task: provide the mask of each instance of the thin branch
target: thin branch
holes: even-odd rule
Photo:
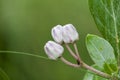
[[[50,59],[39,55],[29,53],[23,52],[11,51],[0,51],[0,54],[6,53],[13,54],[18,54],[30,56],[39,58],[48,59]]]
[[[95,73],[95,74],[108,79],[112,78],[111,75],[108,74],[100,71],[88,65],[83,62],[82,62],[81,66],[84,68],[85,68]]]
[[[77,60],[78,60],[78,58],[75,54],[71,49],[68,44],[65,44],[66,47],[71,55]]]
[[[74,64],[68,61],[63,57],[62,56],[60,57],[61,61],[62,61],[66,64],[72,67],[80,67],[80,65]]]
[[[86,63],[83,62],[80,57],[76,43],[73,44],[75,50],[75,53],[71,50],[71,48],[66,44],[66,47],[73,57],[75,57],[76,60],[81,63],[77,65],[67,61],[64,58],[61,58],[64,61],[64,63],[66,63],[67,65],[73,66],[73,67],[82,67],[88,70],[89,70],[97,75],[101,76],[101,77],[107,78],[107,79],[111,79],[112,78],[111,75],[108,74],[100,71],[86,64]],[[75,54],[76,53],[76,54]],[[76,57],[77,56],[77,57]]]
[[[83,67],[84,68],[94,73],[95,74],[105,78],[110,79],[112,78],[111,75],[108,74],[100,71],[92,67],[81,61],[81,64],[80,65],[76,64],[74,64],[68,61],[63,57],[62,56],[60,57],[61,61],[62,61],[66,64],[72,67],[79,68]]]
[[[73,43],[73,44],[75,51],[76,54],[80,62],[81,61],[82,61],[80,56],[78,50],[76,43]]]

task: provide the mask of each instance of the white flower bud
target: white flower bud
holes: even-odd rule
[[[63,26],[63,32],[62,30],[63,34],[63,41],[66,43],[72,43],[77,40],[79,39],[79,35],[77,31],[73,25],[71,24],[67,24]]]
[[[44,49],[49,58],[55,60],[62,55],[62,54],[64,50],[64,48],[59,44],[53,41],[49,41],[45,44]]]
[[[53,38],[56,42],[61,44],[63,42],[62,31],[62,26],[60,25],[56,25],[58,26],[53,27],[51,33]]]

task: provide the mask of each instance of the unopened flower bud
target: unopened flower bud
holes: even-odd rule
[[[61,44],[63,42],[62,31],[62,26],[60,25],[56,25],[58,26],[53,27],[51,33],[53,38],[56,42]]]
[[[73,25],[71,24],[67,24],[63,26],[63,41],[66,43],[72,43],[79,39],[79,35],[77,31]]]
[[[64,48],[59,44],[53,41],[49,41],[45,44],[44,49],[49,58],[55,60],[62,55],[62,54],[64,50]]]

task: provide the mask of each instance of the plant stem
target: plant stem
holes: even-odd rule
[[[110,79],[111,77],[109,74],[102,72],[90,66],[83,62],[82,62],[81,66],[84,68],[85,68],[95,73],[95,74],[105,78]]]
[[[68,61],[63,57],[62,56],[60,57],[61,61],[62,61],[66,64],[73,67],[80,67],[80,65],[74,64]]]
[[[65,44],[66,47],[71,55],[77,60],[78,60],[78,58],[75,54],[71,49],[68,44]]]
[[[119,44],[119,33],[117,29],[118,25],[117,27],[117,20],[116,22],[117,19],[115,13],[114,7],[113,4],[114,6],[113,1],[115,0],[112,0],[111,4],[112,8],[110,9],[112,9],[112,13],[114,26],[115,28],[114,27],[115,32],[115,36],[116,44],[116,51],[118,55],[117,54],[118,58],[117,56],[118,60],[118,67],[120,67],[120,52],[119,47],[120,49]],[[120,69],[119,70],[120,72]]]
[[[75,49],[75,53],[71,50],[69,46],[66,44],[66,46],[68,50],[74,58],[75,57],[76,57],[77,56],[76,60],[79,60],[77,61],[81,63],[79,64],[74,64],[65,60],[62,56],[61,59],[61,60],[68,65],[72,66],[73,67],[78,67],[76,68],[81,67],[82,67],[96,74],[97,75],[98,75],[105,78],[110,79],[112,78],[111,75],[108,74],[100,71],[90,66],[83,62],[81,58],[80,57],[76,43],[73,43],[74,49]],[[75,55],[76,53],[76,56]]]
[[[16,54],[18,54],[30,56],[39,58],[48,59],[48,58],[38,55],[29,53],[22,52],[12,51],[0,51],[0,54],[3,53]]]
[[[66,64],[72,67],[79,68],[83,67],[84,68],[92,72],[94,72],[94,74],[95,74],[108,79],[111,79],[111,76],[108,74],[100,71],[90,66],[83,62],[82,61],[80,65],[76,64],[74,64],[68,61],[63,57],[62,56],[60,57],[61,61],[62,61]]]
[[[79,54],[78,49],[76,43],[73,43],[73,44],[75,51],[76,55],[77,55],[79,63],[81,60],[82,62],[82,60]]]

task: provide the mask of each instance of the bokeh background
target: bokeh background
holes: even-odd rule
[[[15,51],[25,52],[42,56],[47,57],[45,53],[43,48],[45,43],[49,40],[53,40],[51,36],[51,29],[52,27],[57,25],[58,24],[64,25],[68,23],[72,23],[77,29],[80,35],[80,39],[77,43],[82,58],[87,64],[92,65],[93,63],[88,54],[87,50],[85,46],[85,36],[89,33],[95,34],[99,34],[99,33],[92,17],[90,13],[87,0],[0,0],[0,50],[4,50]],[[82,80],[83,76],[85,72],[84,70],[73,68],[66,65],[59,60],[57,61],[53,61],[24,55],[7,53],[1,53],[0,56],[0,66],[8,75],[10,79],[11,80]],[[72,57],[69,54],[65,49],[64,56],[64,57],[71,61],[73,61]]]

